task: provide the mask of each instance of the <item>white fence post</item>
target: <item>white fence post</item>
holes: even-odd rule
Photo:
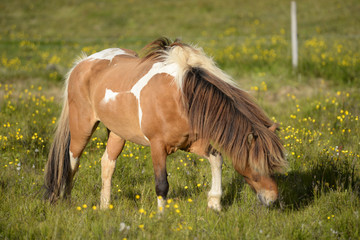
[[[298,65],[298,49],[297,30],[297,26],[296,7],[296,3],[297,2],[293,1],[291,3],[291,34],[292,52],[292,64],[294,69],[296,69]]]

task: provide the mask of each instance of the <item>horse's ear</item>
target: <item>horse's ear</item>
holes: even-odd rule
[[[275,123],[267,129],[271,130],[270,131],[274,132],[279,129],[279,126],[281,126],[277,123]]]

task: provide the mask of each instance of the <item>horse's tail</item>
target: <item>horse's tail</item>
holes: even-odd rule
[[[59,119],[54,138],[48,157],[48,161],[46,165],[45,171],[44,188],[45,188],[44,199],[48,200],[52,203],[56,202],[60,197],[66,197],[66,195],[71,188],[71,169],[69,152],[70,140],[69,117],[69,110],[67,94],[67,89],[68,79],[67,79],[65,88],[64,101],[61,115]],[[70,74],[69,72],[68,77],[69,79]]]

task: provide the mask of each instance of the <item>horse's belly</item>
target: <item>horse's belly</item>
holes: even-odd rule
[[[98,101],[95,107],[98,119],[111,131],[117,135],[124,139],[138,144],[145,145],[150,145],[148,140],[142,131],[140,126],[138,106],[138,102],[135,96],[131,93],[127,91],[123,92],[110,92],[108,91],[102,100]]]

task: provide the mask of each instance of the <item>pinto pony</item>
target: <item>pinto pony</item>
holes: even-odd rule
[[[101,159],[101,171],[102,183],[100,205],[103,209],[109,207],[111,182],[117,159],[127,141],[151,147],[151,154],[155,176],[156,191],[159,211],[163,209],[169,187],[167,179],[166,160],[168,155],[180,149],[200,155],[208,159],[211,165],[212,179],[211,189],[208,194],[208,207],[219,211],[222,192],[221,184],[222,152],[231,158],[234,167],[247,181],[257,194],[262,203],[269,205],[277,199],[278,195],[277,185],[271,176],[274,172],[279,171],[286,165],[283,147],[275,131],[277,127],[264,113],[246,92],[238,88],[231,78],[218,68],[212,60],[200,49],[177,41],[173,42],[165,38],[161,38],[146,46],[146,55],[140,59],[134,51],[123,49],[108,49],[80,59],[69,73],[66,80],[63,107],[47,163],[45,175],[45,198],[53,202],[60,198],[66,198],[70,196],[73,183],[73,178],[79,167],[79,158],[100,120],[107,127],[109,134],[106,150]]]

